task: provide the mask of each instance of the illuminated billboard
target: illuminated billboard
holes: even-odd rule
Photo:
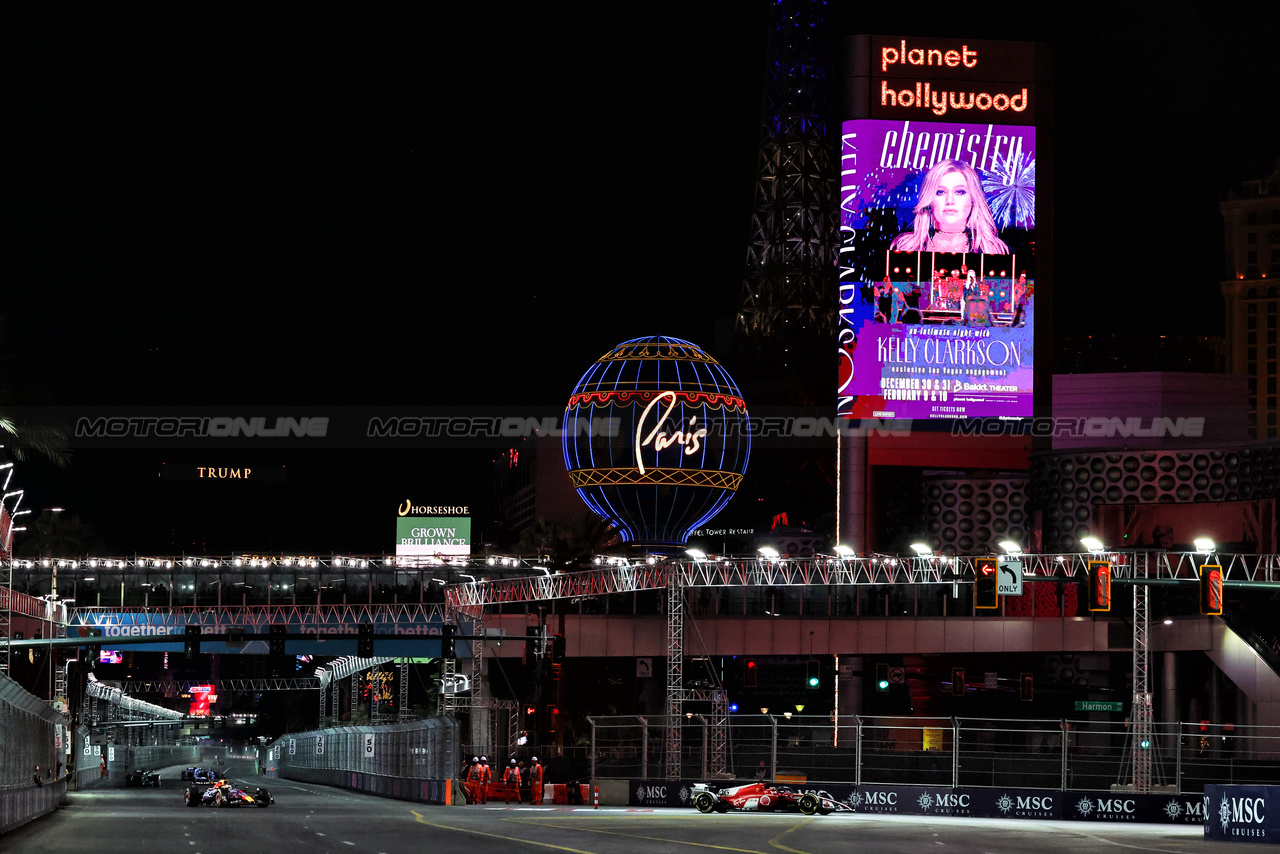
[[[212,715],[211,703],[216,702],[216,696],[213,685],[192,685],[189,690],[191,700],[189,707],[188,715],[194,717],[207,717]]]
[[[839,414],[851,418],[942,419],[1031,416],[1033,397],[1036,151],[1034,126],[901,120],[858,119],[842,125]]]
[[[470,516],[398,516],[396,520],[396,556],[470,556]]]

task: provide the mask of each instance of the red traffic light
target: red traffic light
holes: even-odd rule
[[[1200,569],[1200,612],[1205,615],[1221,615],[1223,611],[1223,579],[1221,567],[1216,565],[1202,565]]]
[[[1109,562],[1104,561],[1090,561],[1088,573],[1089,589],[1089,597],[1088,610],[1093,611],[1109,611],[1111,607],[1111,575]]]
[[[983,558],[975,561],[974,600],[974,609],[994,609],[999,608],[999,600],[998,561],[993,558]]]

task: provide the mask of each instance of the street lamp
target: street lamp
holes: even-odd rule
[[[1105,546],[1100,540],[1092,536],[1085,536],[1080,539],[1081,544],[1092,554],[1098,554],[1105,551]]]

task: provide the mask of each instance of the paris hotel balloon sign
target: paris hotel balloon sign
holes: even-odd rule
[[[581,378],[570,397],[564,416],[563,445],[566,466],[576,490],[595,513],[616,524],[625,541],[643,547],[681,546],[691,532],[723,509],[740,485],[751,453],[747,407],[736,384],[720,364],[697,345],[675,338],[647,337],[621,343],[600,358]],[[602,438],[589,428],[595,420],[613,418],[621,427]]]

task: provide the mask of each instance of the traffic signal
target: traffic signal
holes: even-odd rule
[[[1088,574],[1089,582],[1089,611],[1109,611],[1111,607],[1111,575],[1109,562],[1103,561],[1090,561]]]
[[[87,656],[90,666],[97,661],[101,653],[101,647],[99,643],[92,643],[87,648]],[[88,629],[89,636],[93,638],[100,639],[103,635],[103,629],[100,627],[93,627]]]
[[[274,624],[270,626],[269,635],[269,654],[275,656],[282,656],[286,654],[286,649],[285,647],[288,631],[287,625],[281,624]]]
[[[357,655],[360,657],[372,657],[374,653],[374,636],[373,625],[368,623],[361,623],[358,629],[358,636]]]
[[[185,628],[184,651],[188,658],[200,653],[200,638],[202,631],[202,625],[187,625]]]
[[[951,670],[951,691],[952,695],[960,696],[965,694],[964,669],[959,667],[953,667]]]
[[[1216,565],[1205,565],[1200,567],[1200,612],[1205,615],[1221,615],[1223,611],[1223,580],[1221,567]]]
[[[441,658],[456,658],[456,645],[457,627],[451,624],[447,624],[442,627],[441,650]]]
[[[557,706],[553,705],[548,705],[546,709],[547,732],[553,733],[557,731],[558,727],[558,720],[559,710]]]
[[[889,678],[889,665],[886,663],[876,664],[876,687],[877,691],[883,692],[888,690],[890,685]]]
[[[995,609],[999,607],[999,594],[998,561],[994,558],[983,558],[975,560],[974,605],[975,609]]]
[[[1032,674],[1026,673],[1021,673],[1019,679],[1019,690],[1020,700],[1026,702],[1032,702],[1034,693],[1034,679]]]
[[[524,653],[524,663],[527,665],[533,665],[538,657],[541,653],[540,644],[540,629],[536,626],[530,626],[526,628],[526,639]]]
[[[817,659],[812,659],[807,662],[806,671],[805,687],[811,690],[815,690],[819,688],[821,684],[821,677],[820,663]]]
[[[758,684],[758,666],[755,660],[749,659],[745,661],[744,686],[748,688],[755,688]]]

